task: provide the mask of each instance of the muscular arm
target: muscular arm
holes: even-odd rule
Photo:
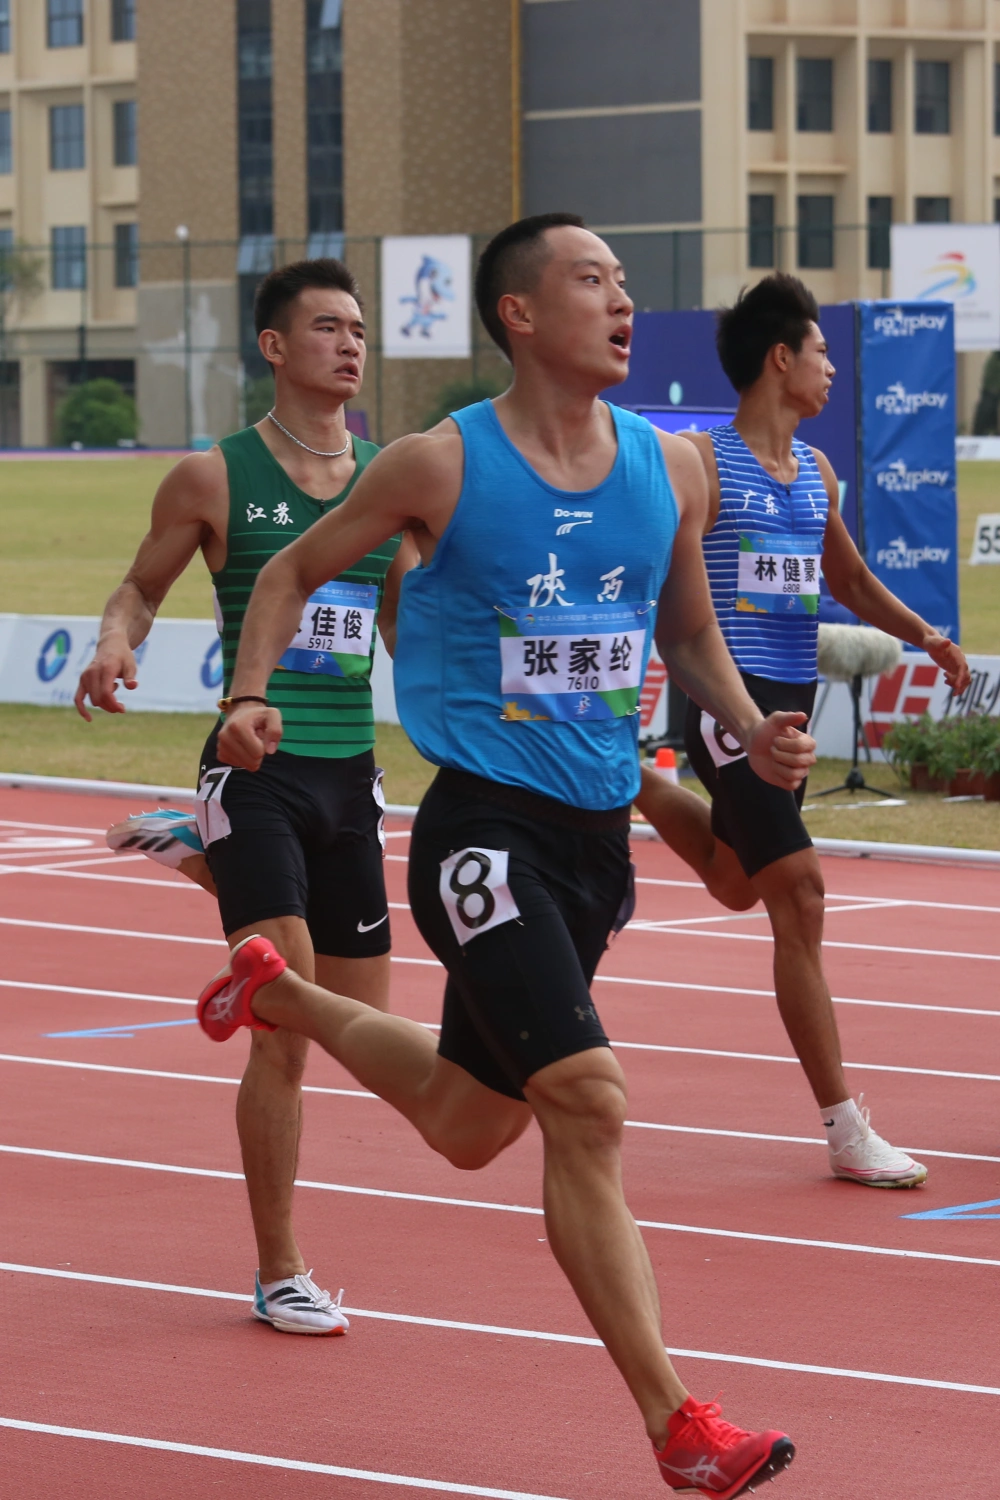
[[[957,695],[963,692],[970,680],[967,662],[958,646],[937,632],[893,594],[878,580],[863,561],[839,513],[839,491],[835,475],[827,457],[813,449],[830,501],[822,558],[823,573],[832,596],[862,620],[928,653],[945,674],[948,684]]]
[[[769,782],[791,788],[799,784],[815,759],[815,742],[792,726],[805,721],[803,714],[775,714],[765,720],[748,694],[726,646],[713,609],[702,548],[708,502],[708,487],[702,461],[689,443],[662,434],[661,443],[680,512],[680,523],[674,546],[669,573],[660,596],[656,630],[656,644],[673,680],[727,729],[745,749],[755,772]]]
[[[368,465],[346,501],[311,527],[308,532],[270,559],[259,574],[243,624],[231,691],[232,697],[264,697],[273,668],[295,633],[305,602],[321,584],[335,578],[391,536],[405,529],[435,539],[441,535],[457,502],[462,480],[462,449],[456,426],[448,421],[432,432],[398,439]],[[219,738],[219,758],[248,769],[257,769],[265,753],[274,753],[281,739],[280,713],[257,704],[234,705]]]
[[[390,657],[395,655],[398,606],[401,586],[404,575],[419,563],[419,556],[416,546],[408,530],[403,535],[400,547],[386,575],[382,602],[378,617],[378,629]]]
[[[137,684],[134,650],[148,635],[158,610],[174,581],[184,571],[199,547],[219,553],[209,560],[218,568],[223,564],[228,510],[228,486],[224,457],[216,448],[207,454],[192,454],[182,460],[163,479],[154,498],[150,527],[122,584],[111,595],[105,607],[94,657],[82,674],[74,700],[79,713],[90,723],[86,702],[111,714],[126,712],[114,693],[118,679],[131,691]]]

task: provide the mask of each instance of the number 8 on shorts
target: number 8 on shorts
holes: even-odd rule
[[[468,847],[451,855],[441,863],[439,892],[459,944],[463,946],[473,938],[520,915],[516,902],[508,886],[508,851]]]

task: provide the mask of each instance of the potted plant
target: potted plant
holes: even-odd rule
[[[973,714],[943,721],[951,748],[949,764],[957,760],[957,768],[949,779],[947,789],[950,797],[983,795],[983,772],[978,768],[977,759],[980,742],[984,737],[984,727],[987,740],[991,735],[988,719],[982,714]]]
[[[974,766],[983,776],[983,794],[986,800],[1000,801],[1000,718],[983,716],[974,753]]]
[[[940,728],[926,712],[919,720],[905,720],[894,724],[884,737],[881,746],[900,778],[908,777],[910,787],[917,791],[940,791],[945,783],[932,781],[929,764],[934,745],[940,736]]]

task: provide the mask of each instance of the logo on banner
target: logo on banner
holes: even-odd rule
[[[947,487],[951,482],[951,475],[949,470],[916,469],[910,470],[903,459],[898,459],[876,473],[876,479],[879,486],[893,493],[912,492],[923,486]]]
[[[888,387],[886,391],[876,397],[875,403],[876,409],[890,415],[912,415],[925,408],[942,409],[947,405],[948,393],[931,391],[907,392],[901,382],[896,382]]]
[[[888,337],[912,337],[920,332],[927,331],[942,332],[947,324],[947,314],[905,313],[901,307],[896,307],[877,315],[874,320],[874,331]]]
[[[204,687],[209,690],[215,690],[222,684],[223,678],[222,645],[221,639],[217,638],[207,650],[203,659],[200,670],[200,678]]]
[[[925,546],[913,548],[908,547],[903,537],[897,537],[885,548],[878,550],[876,557],[879,564],[891,569],[917,569],[924,563],[942,564],[947,562],[951,549]]]
[[[430,255],[424,255],[414,275],[414,288],[412,293],[401,295],[398,300],[403,306],[409,306],[411,310],[407,321],[400,325],[399,332],[405,337],[410,338],[415,334],[424,338],[431,338],[434,324],[446,319],[448,310],[441,305],[455,300],[452,279],[452,269],[446,263]]]
[[[72,642],[69,632],[64,628],[59,628],[50,634],[44,643],[39,654],[36,665],[36,672],[42,682],[48,684],[55,680],[65,668],[70,654]]]
[[[963,251],[952,250],[939,254],[932,265],[925,269],[924,275],[931,279],[930,284],[918,293],[917,300],[946,300],[955,302],[976,294],[978,283]]]
[[[471,346],[471,239],[464,235],[425,235],[421,236],[385,236],[381,250],[382,292],[382,325],[385,331],[383,353],[390,358],[468,358]]]

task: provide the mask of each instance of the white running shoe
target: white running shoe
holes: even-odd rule
[[[170,868],[177,869],[182,860],[194,854],[204,853],[204,847],[198,831],[194,814],[171,809],[164,809],[135,815],[109,829],[105,840],[114,853],[123,855],[141,853]]]
[[[926,1167],[910,1158],[906,1153],[893,1147],[870,1128],[870,1110],[865,1107],[858,1111],[858,1131],[853,1140],[837,1152],[829,1151],[831,1170],[835,1176],[880,1188],[912,1188],[924,1182],[928,1174]]]
[[[262,1289],[258,1273],[255,1277],[253,1316],[283,1332],[312,1335],[343,1335],[350,1327],[348,1319],[341,1309],[342,1288],[335,1299],[314,1283],[311,1271],[271,1284],[266,1296]]]

